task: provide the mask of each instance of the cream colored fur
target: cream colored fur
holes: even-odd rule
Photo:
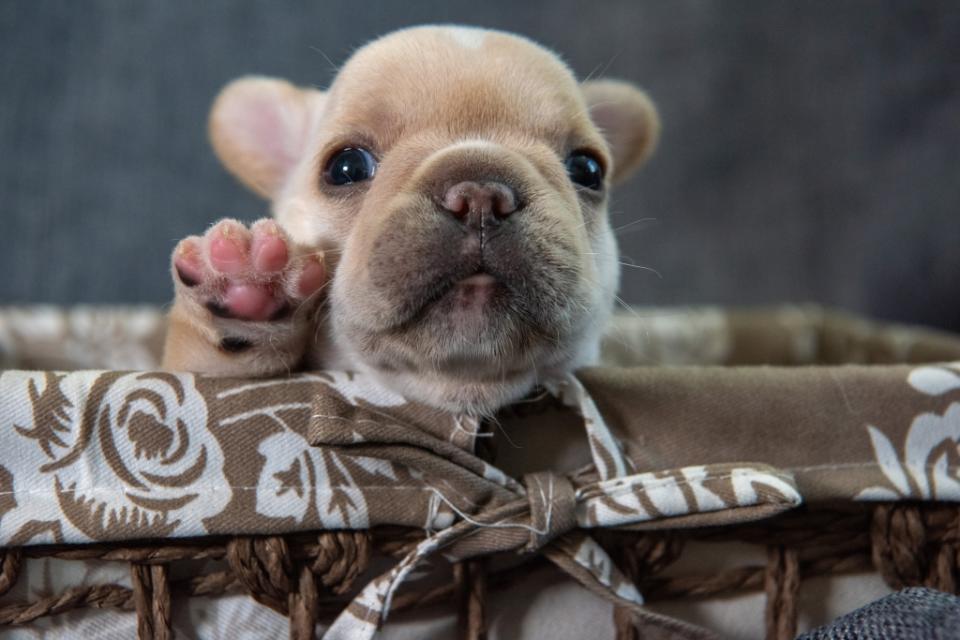
[[[278,79],[251,76],[234,81],[217,98],[210,116],[210,138],[223,164],[247,186],[271,201],[273,215],[291,244],[292,259],[322,254],[333,283],[280,321],[252,322],[214,316],[194,291],[178,281],[164,366],[218,375],[270,375],[301,367],[334,367],[365,371],[411,398],[453,410],[486,413],[527,393],[539,380],[597,361],[599,338],[612,311],[619,274],[617,247],[606,212],[610,185],[627,177],[649,157],[658,137],[657,113],[646,95],[626,83],[604,80],[579,83],[555,54],[520,36],[463,27],[419,27],[395,32],[361,48],[345,63],[328,91],[300,88]],[[418,299],[421,274],[432,272],[454,231],[433,197],[439,184],[475,176],[504,176],[524,194],[523,208],[509,218],[519,251],[499,261],[523,290],[494,312],[444,313],[440,304],[403,315],[406,302]],[[331,187],[320,179],[327,157],[348,145],[369,148],[380,161],[374,178],[358,187]],[[571,183],[563,163],[569,152],[586,148],[606,167],[604,189],[588,194]],[[223,336],[242,337],[251,346],[240,353],[223,350]]]

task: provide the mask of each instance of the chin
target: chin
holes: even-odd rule
[[[537,316],[534,324],[522,313],[510,289],[489,274],[469,276],[450,288],[401,326],[382,332],[364,332],[355,325],[341,326],[341,336],[354,347],[351,359],[383,385],[414,401],[453,412],[484,416],[493,415],[499,408],[521,399],[543,381],[561,376],[589,362],[596,352],[597,337],[591,330],[595,314],[572,316],[569,309],[554,309],[552,313]]]
[[[380,383],[396,391],[408,399],[451,412],[486,417],[492,416],[498,409],[522,398],[532,390],[538,381],[533,372],[525,371],[498,381],[483,381],[474,379],[454,378],[435,372],[426,371],[419,373],[386,372],[375,368],[372,373]]]

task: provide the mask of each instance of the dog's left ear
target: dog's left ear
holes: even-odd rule
[[[646,93],[628,83],[614,80],[595,80],[582,83],[582,91],[589,109],[591,119],[600,130],[607,142],[613,156],[613,182],[619,182],[636,170],[649,158],[656,146],[660,131],[660,121],[656,108]]]

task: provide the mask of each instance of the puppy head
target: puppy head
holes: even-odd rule
[[[486,413],[526,393],[537,381],[588,363],[596,357],[599,338],[611,310],[619,273],[617,250],[606,212],[609,187],[641,165],[654,147],[658,130],[657,114],[644,94],[627,84],[609,81],[579,83],[555,55],[525,39],[504,33],[458,27],[422,27],[394,33],[363,47],[344,65],[328,92],[297,88],[280,80],[246,77],[226,87],[211,114],[211,139],[224,164],[250,187],[272,200],[275,216],[297,243],[323,248],[337,261],[330,298],[330,337],[335,351],[351,365],[367,370],[411,398],[453,410]]]

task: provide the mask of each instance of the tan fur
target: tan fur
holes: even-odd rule
[[[636,90],[632,85],[617,80],[596,80],[583,83],[582,88],[592,119],[601,131],[607,130],[620,133],[609,138],[611,152],[617,159],[614,172],[614,180],[623,179],[642,165],[654,151],[659,140],[660,124],[656,109],[647,95]],[[646,126],[638,127],[630,126],[630,122],[645,122]]]
[[[647,159],[657,140],[659,126],[654,108],[644,93],[622,82],[594,81],[580,85],[554,54],[525,39],[504,33],[460,28],[426,27],[399,31],[363,47],[345,64],[328,92],[297,89],[282,80],[245,78],[228,85],[213,106],[210,129],[214,147],[223,162],[241,181],[271,200],[274,216],[293,241],[311,250],[326,250],[333,281],[328,300],[319,314],[299,314],[285,324],[257,323],[245,329],[176,298],[165,365],[216,374],[280,372],[306,359],[307,365],[361,369],[413,398],[453,410],[489,412],[527,392],[537,381],[595,360],[600,336],[611,310],[619,273],[616,246],[606,212],[609,183],[623,179]],[[508,303],[479,315],[462,312],[445,298],[424,307],[420,299],[434,284],[429,274],[454,274],[476,249],[437,204],[438,192],[462,180],[493,180],[514,186],[524,207],[509,218],[509,231],[489,238],[478,254],[512,281]],[[347,187],[330,187],[320,178],[329,155],[346,146],[368,147],[380,160],[374,179]],[[606,169],[608,187],[599,193],[577,191],[565,172],[564,159],[574,150],[591,152]],[[254,351],[227,355],[215,345],[227,322],[258,342]]]
[[[208,126],[210,139],[215,151],[227,169],[252,190],[264,197],[272,197],[304,153],[310,112],[321,107],[323,99],[322,92],[299,89],[287,81],[264,77],[248,77],[231,83],[223,89],[212,107]],[[256,134],[257,127],[275,123],[263,123],[264,119],[274,119],[282,135],[266,141]],[[264,148],[274,144],[274,149]]]

